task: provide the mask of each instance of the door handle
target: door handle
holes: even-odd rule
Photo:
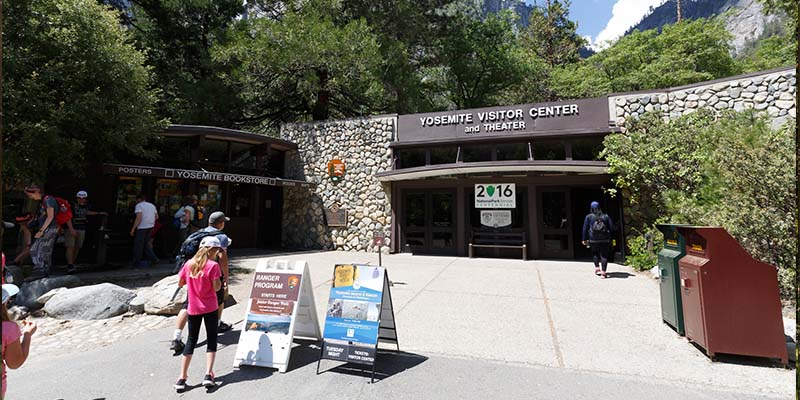
[[[691,287],[690,285],[690,280],[686,278],[681,278],[681,286],[686,289],[689,289],[687,288]]]

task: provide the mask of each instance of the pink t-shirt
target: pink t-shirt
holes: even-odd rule
[[[191,276],[191,260],[185,263],[179,274],[180,278],[186,281],[188,294],[188,315],[200,315],[218,310],[217,297],[213,287],[213,281],[221,279],[221,271],[218,263],[210,260],[206,262],[201,274],[193,278]]]
[[[19,327],[16,323],[8,321],[2,321],[2,352],[4,356],[6,353],[6,349],[7,345],[16,341],[21,337],[21,331]],[[2,368],[2,390],[3,396],[5,396],[6,390],[6,376],[5,359],[3,359]]]

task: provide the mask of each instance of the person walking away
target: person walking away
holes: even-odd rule
[[[183,352],[180,374],[174,387],[179,393],[185,390],[188,377],[188,370],[199,335],[201,323],[205,324],[206,334],[206,373],[202,382],[203,386],[210,388],[215,386],[213,367],[217,348],[218,305],[216,292],[222,288],[221,278],[222,274],[218,263],[214,261],[221,249],[220,241],[214,236],[208,236],[203,239],[197,252],[192,259],[185,263],[179,274],[179,287],[187,286],[188,298],[188,321],[189,331],[186,345]]]
[[[52,263],[52,252],[56,239],[58,231],[58,225],[56,219],[56,214],[59,209],[59,204],[55,197],[43,195],[41,189],[35,185],[31,185],[25,188],[25,193],[28,198],[35,201],[41,201],[36,221],[36,225],[38,229],[34,235],[35,242],[31,245],[31,258],[34,265],[33,274],[26,280],[31,281],[49,276]]]
[[[16,295],[19,291],[18,287],[12,284],[2,284],[2,307],[0,310],[0,318],[2,321],[2,357],[3,361],[2,370],[2,398],[5,398],[6,388],[7,390],[6,368],[17,369],[23,365],[28,357],[31,343],[31,339],[37,330],[37,326],[34,322],[26,321],[22,321],[22,328],[9,317],[7,305],[12,296]]]
[[[225,223],[230,220],[223,212],[218,211],[213,213],[209,217],[209,226],[193,234],[194,240],[201,241],[204,237],[215,236],[220,242],[220,249],[216,261],[219,263],[222,275],[222,286],[217,293],[217,297],[219,314],[219,322],[218,333],[228,332],[233,326],[221,320],[224,309],[224,304],[228,294],[229,260],[227,250],[232,241],[227,235],[222,232],[225,227]],[[176,317],[176,327],[173,338],[171,342],[170,349],[177,354],[183,350],[184,346],[182,339],[183,330],[186,325],[188,317],[187,311],[188,299]]]
[[[147,258],[153,264],[157,263],[159,260],[155,254],[149,240],[151,231],[155,225],[157,214],[157,208],[151,203],[147,202],[144,194],[139,194],[136,199],[137,203],[134,210],[136,216],[132,227],[129,234],[134,237],[133,248],[133,259],[132,264],[134,268],[139,267],[143,256]]]
[[[92,211],[88,205],[88,193],[82,190],[76,193],[76,202],[73,208],[73,216],[71,220],[68,224],[69,229],[65,238],[66,255],[67,263],[67,273],[70,274],[77,272],[75,265],[78,254],[84,243],[86,231],[88,223],[88,216],[103,215],[109,215],[105,212],[98,212]]]
[[[606,270],[610,252],[611,236],[611,232],[613,229],[613,224],[609,216],[602,212],[598,202],[594,201],[590,203],[590,213],[585,217],[582,229],[582,244],[590,246],[595,267],[595,274],[600,276],[603,279],[607,278]]]

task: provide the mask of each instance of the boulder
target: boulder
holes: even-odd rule
[[[86,320],[107,319],[128,312],[129,304],[136,294],[132,291],[110,283],[103,283],[95,285],[79,287],[65,290],[57,294],[45,304],[44,310],[49,316],[61,319],[72,319]]]
[[[20,321],[26,318],[29,314],[28,308],[21,306],[14,306],[8,309],[9,317],[13,320]]]
[[[145,304],[149,301],[152,296],[152,288],[145,288],[136,292],[136,298],[132,299],[129,305],[129,311],[135,314],[141,314],[145,312]]]
[[[176,289],[178,289],[178,275],[171,275],[161,280],[153,285],[150,299],[146,301],[144,310],[146,314],[165,315],[176,315],[182,307],[187,295],[186,291],[186,287],[181,288],[176,295]]]
[[[66,275],[56,277],[44,278],[22,284],[20,291],[15,298],[14,303],[25,307],[31,310],[35,310],[41,308],[41,304],[37,303],[38,298],[53,289],[61,287],[72,288],[83,284],[78,277],[73,275]]]
[[[68,289],[64,287],[60,287],[51,290],[41,296],[37,299],[37,303],[42,306],[43,306],[54,296],[58,293]]]

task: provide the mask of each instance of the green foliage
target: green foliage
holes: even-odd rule
[[[744,49],[741,54],[737,56],[742,68],[743,72],[752,72],[788,66],[794,64],[796,60],[797,38],[793,31],[789,31],[778,20],[772,23],[768,24],[761,36]]]
[[[539,74],[541,70],[539,60],[523,51],[513,30],[514,22],[513,15],[507,11],[496,14],[491,14],[484,19],[475,18],[464,14],[456,15],[447,35],[441,38],[438,44],[438,61],[442,68],[440,89],[447,93],[451,102],[458,108],[471,108],[495,105],[499,103],[508,90]]]
[[[32,181],[41,181],[50,169],[64,169],[80,175],[85,160],[102,161],[111,159],[116,151],[142,155],[147,155],[146,143],[164,127],[154,112],[157,93],[149,89],[151,74],[144,64],[144,55],[130,44],[129,37],[119,24],[117,16],[92,0],[11,0],[4,3],[3,68],[4,77],[3,162],[4,183],[7,187]]]
[[[246,120],[253,124],[264,123],[273,128],[284,122],[330,119],[367,114],[380,107],[382,87],[378,74],[380,56],[376,38],[363,19],[352,21],[343,26],[336,26],[331,16],[338,14],[339,6],[335,1],[320,0],[303,3],[302,7],[290,9],[278,19],[259,17],[243,20],[231,34],[229,42],[214,49],[213,53],[216,60],[234,66],[229,78],[231,83],[240,86]]]
[[[155,79],[153,86],[160,89],[158,112],[161,117],[170,119],[174,123],[194,124],[233,127],[241,118],[241,105],[236,88],[223,80],[220,76],[229,70],[229,66],[212,60],[210,52],[212,46],[224,39],[224,33],[243,11],[243,2],[239,0],[196,0],[188,1],[132,0],[133,8],[131,12],[121,14],[123,23],[129,25],[136,43],[147,55],[147,64],[153,67]]]
[[[577,33],[578,23],[569,19],[570,0],[552,0],[541,6],[534,6],[529,16],[529,25],[523,40],[527,48],[546,62],[548,66],[552,67],[564,65],[576,62],[580,59],[579,50],[588,43]]]
[[[733,75],[739,72],[739,68],[730,54],[729,40],[731,36],[726,30],[722,21],[700,19],[664,26],[660,33],[655,30],[636,31],[620,39],[610,47],[578,63],[554,70],[551,82],[554,91],[562,98],[591,97],[610,93],[679,86]]]
[[[649,270],[658,264],[658,253],[663,246],[663,235],[657,229],[651,228],[644,234],[630,236],[626,238],[628,253],[625,261],[627,265],[639,271]]]
[[[617,187],[630,193],[631,204],[639,209],[640,226],[649,226],[658,221],[699,225],[723,226],[756,258],[777,266],[783,295],[788,297],[793,292],[796,263],[795,256],[797,241],[793,234],[796,223],[795,205],[796,197],[794,124],[775,130],[771,129],[769,121],[750,110],[740,113],[702,110],[666,123],[655,115],[648,115],[627,125],[627,133],[609,135],[606,139],[604,153]]]

